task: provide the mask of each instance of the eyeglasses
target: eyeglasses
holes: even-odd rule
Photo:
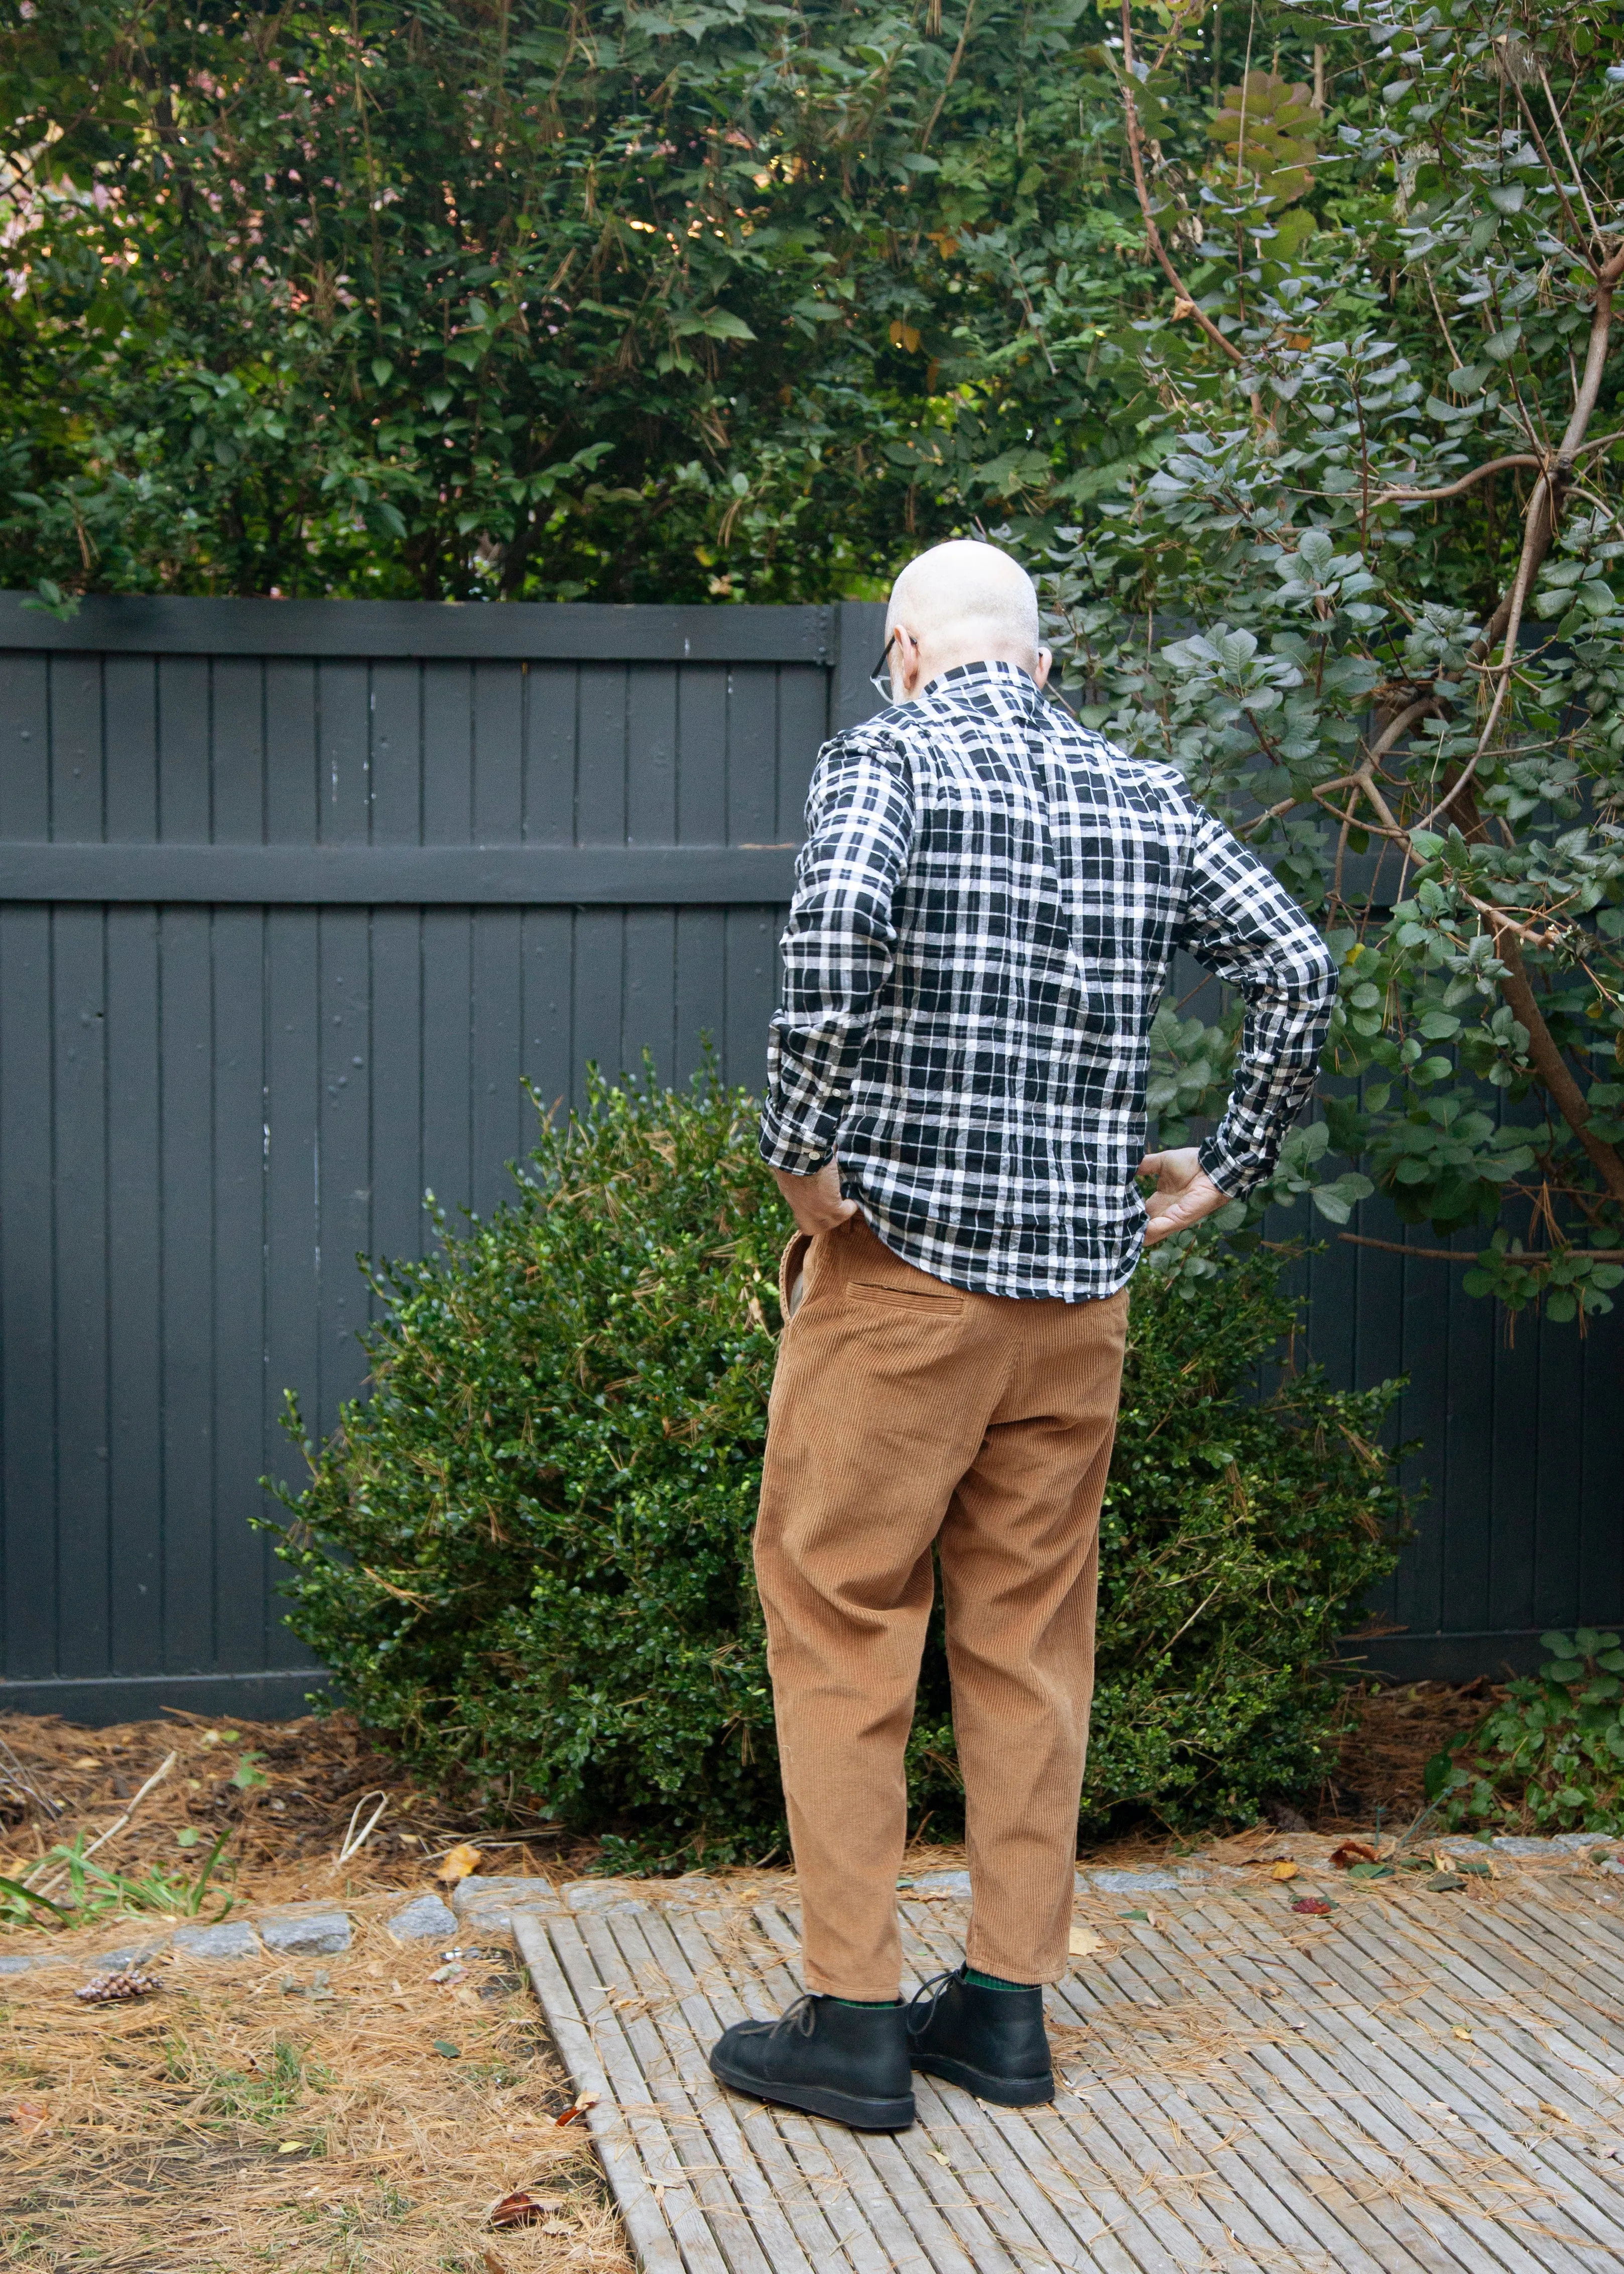
[[[869,675],[870,682],[883,699],[889,704],[897,701],[888,667],[888,659],[898,634],[893,630],[888,636],[880,656]]]

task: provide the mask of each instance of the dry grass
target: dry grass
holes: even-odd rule
[[[122,1874],[192,1872],[220,1829],[230,1828],[216,1911],[320,1895],[342,1901],[357,1923],[352,1950],[334,1958],[225,1963],[177,1958],[162,1966],[162,1991],[136,2004],[84,2007],[74,1997],[77,1967],[0,1979],[0,2268],[35,2274],[237,2274],[264,2265],[300,2274],[514,2274],[566,2268],[627,2274],[630,2264],[588,2142],[555,2123],[569,2090],[513,1953],[491,1946],[460,1983],[432,1984],[440,1946],[398,1946],[383,1927],[402,1889],[429,1886],[432,1856],[477,1826],[415,1790],[344,1719],[277,1725],[213,1724],[188,1716],[93,1731],[15,1715],[0,1719],[0,1735],[62,1813],[55,1821],[12,1795],[0,1802],[0,1873],[15,1878],[58,1837],[106,1829],[171,1749],[177,1764],[99,1858]],[[487,1870],[576,1871],[593,1852],[552,1839],[488,1844]],[[93,1950],[139,1939],[140,1923],[110,1916],[71,1935],[0,1934],[0,1948]],[[539,2180],[561,2200],[544,2226],[491,2231],[487,2208],[514,2187]],[[369,1790],[391,1796],[380,1829],[346,1868],[333,1861],[358,1799]],[[264,1784],[232,1781],[246,1751]]]
[[[162,1967],[163,1989],[139,2003],[84,2007],[71,1994],[79,1974],[64,1968],[6,1981],[0,2022],[0,2118],[10,2118],[0,2266],[40,2274],[104,2268],[111,2274],[231,2274],[272,2263],[291,2274],[488,2274],[569,2267],[622,2274],[629,2265],[586,2141],[555,2122],[570,2093],[512,1953],[491,1949],[458,1984],[433,1984],[439,1949],[397,1946],[378,1916],[393,1905],[375,1897],[360,1909],[354,1946],[341,1957],[226,1964],[179,1958]],[[546,2225],[492,2233],[487,2209],[513,2187],[540,2181],[560,2198]]]

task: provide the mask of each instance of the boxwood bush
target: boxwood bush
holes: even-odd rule
[[[309,1482],[280,1489],[291,1626],[333,1668],[345,1699],[416,1773],[500,1809],[540,1804],[576,1831],[603,1834],[612,1862],[650,1868],[761,1857],[784,1840],[770,1693],[749,1554],[778,1320],[775,1272],[791,1221],[756,1151],[756,1111],[748,1097],[703,1077],[689,1094],[595,1085],[587,1111],[544,1129],[508,1206],[457,1231],[441,1221],[438,1254],[380,1267],[371,1390],[325,1445],[304,1444]],[[1249,1394],[1293,1316],[1279,1284],[1285,1255],[1259,1247],[1193,1275],[1172,1258],[1136,1279],[1121,1424],[1106,1505],[1096,1704],[1084,1815],[1092,1828],[1132,1808],[1180,1824],[1252,1815],[1262,1797],[1310,1788],[1327,1766],[1338,1690],[1322,1665],[1334,1630],[1391,1562],[1399,1504],[1378,1433],[1395,1387],[1343,1396],[1311,1373],[1286,1378],[1266,1400]],[[928,1650],[910,1765],[915,1808],[951,1832],[960,1803],[940,1631]]]

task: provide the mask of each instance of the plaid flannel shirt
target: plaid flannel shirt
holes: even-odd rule
[[[1134,1177],[1146,1138],[1149,1029],[1174,952],[1182,946],[1241,993],[1247,1009],[1233,1089],[1222,1124],[1200,1148],[1201,1164],[1222,1191],[1238,1197],[1269,1173],[1286,1131],[1309,1101],[1336,984],[1321,937],[1262,863],[1192,799],[1175,768],[1132,758],[1053,706],[1016,666],[989,661],[944,673],[914,702],[838,734],[822,749],[811,782],[791,917],[783,937],[786,999],[772,1022],[761,1150],[768,1163],[800,1175],[838,1157],[843,1188],[895,1254],[951,1285],[1013,1297],[1104,1298],[1127,1283],[1139,1255],[1147,1215]]]

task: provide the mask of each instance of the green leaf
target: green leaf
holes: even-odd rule
[[[71,1915],[56,1903],[8,1877],[0,1876],[0,1894],[42,1909],[65,1921]]]
[[[1521,323],[1514,322],[1495,333],[1482,343],[1482,351],[1498,363],[1507,361],[1515,354],[1523,335]]]

